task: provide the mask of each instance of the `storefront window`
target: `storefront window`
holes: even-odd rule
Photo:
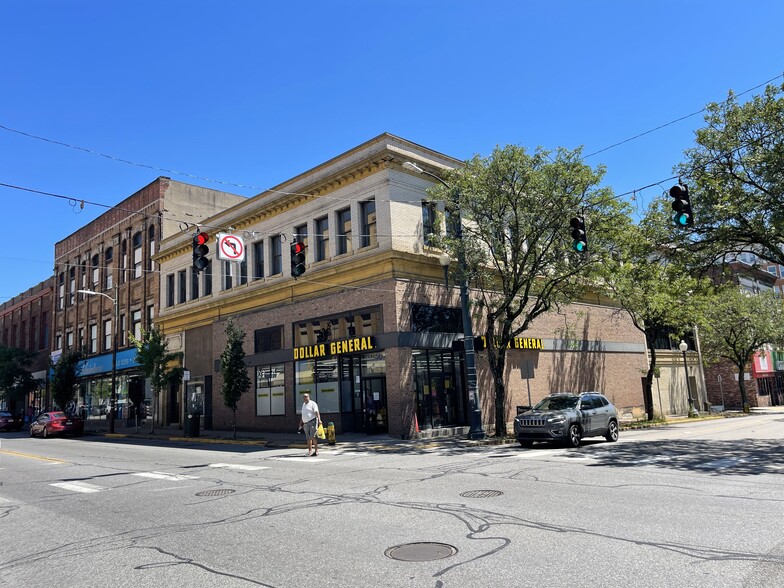
[[[284,364],[275,364],[256,367],[256,392],[257,416],[281,415],[285,415],[285,389]]]
[[[318,403],[320,414],[339,412],[339,378],[337,357],[319,360],[306,360],[296,362],[296,397],[295,401],[297,413],[301,413],[302,398],[305,393],[310,393],[311,399]]]
[[[412,354],[414,363],[417,400],[417,417],[420,428],[435,428],[462,425],[466,423],[466,411],[464,390],[458,358],[450,352],[431,350],[414,350]]]

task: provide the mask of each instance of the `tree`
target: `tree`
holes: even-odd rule
[[[234,438],[236,438],[236,416],[237,404],[242,395],[251,389],[251,381],[248,375],[248,370],[245,360],[245,353],[243,349],[243,345],[246,333],[236,326],[234,319],[229,317],[226,328],[227,340],[226,345],[220,359],[220,367],[223,380],[221,390],[225,406],[231,409],[233,414],[233,426]]]
[[[19,348],[0,345],[0,399],[4,400],[9,410],[13,412],[18,412],[16,405],[20,399],[24,398],[28,393],[37,388],[39,380],[33,378],[29,369],[36,354]]]
[[[649,354],[649,364],[645,380],[645,401],[648,419],[654,419],[652,382],[656,371],[656,335],[667,328],[681,334],[691,329],[699,320],[705,293],[712,291],[712,284],[709,280],[694,278],[691,270],[666,255],[667,251],[656,242],[656,234],[645,227],[657,228],[657,224],[646,217],[641,224],[632,226],[621,236],[615,256],[602,266],[603,280],[608,295],[628,313],[634,326],[644,334]]]
[[[154,432],[155,420],[160,392],[165,388],[172,385],[180,385],[183,374],[183,369],[179,364],[182,357],[182,352],[168,352],[168,342],[158,328],[154,326],[148,329],[141,328],[141,339],[137,339],[131,334],[129,335],[132,342],[136,347],[137,351],[136,360],[142,372],[149,381],[153,390],[153,400],[151,424],[151,432]]]
[[[744,378],[746,367],[755,353],[765,344],[779,345],[784,344],[784,302],[772,292],[753,294],[743,291],[736,286],[724,287],[707,308],[704,323],[700,325],[700,340],[705,361],[729,360],[738,370],[739,389],[744,410],[748,410],[748,399]]]
[[[731,254],[751,252],[771,262],[784,264],[784,250],[780,247],[784,240],[784,86],[769,85],[763,94],[740,105],[732,91],[725,102],[707,104],[706,127],[696,132],[696,146],[686,151],[686,161],[677,167],[688,186],[693,204],[695,223],[690,230],[672,230],[672,238],[700,258],[705,267]]]
[[[484,315],[488,357],[494,383],[495,432],[497,436],[506,436],[506,391],[504,378],[507,345],[527,330],[535,318],[556,306],[577,300],[590,282],[595,267],[608,255],[616,234],[630,223],[626,204],[614,199],[609,188],[598,188],[604,173],[604,167],[593,169],[581,162],[581,150],[558,149],[554,152],[538,149],[532,155],[520,146],[496,147],[490,158],[475,157],[446,175],[447,186],[436,185],[428,191],[434,197],[443,201],[453,223],[459,214],[465,219],[462,239],[457,238],[454,230],[435,239],[454,258],[465,260],[466,273],[457,278],[469,280]],[[584,252],[573,251],[569,219],[573,216],[584,217],[589,248]]]
[[[62,410],[66,409],[69,402],[75,398],[78,382],[78,378],[81,371],[80,362],[85,358],[85,354],[82,350],[76,349],[70,349],[62,352],[58,360],[51,364],[52,373],[50,383],[53,403]]]

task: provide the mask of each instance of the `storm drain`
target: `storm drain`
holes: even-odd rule
[[[389,548],[385,551],[385,555],[390,558],[395,560],[417,562],[430,561],[442,559],[453,556],[458,552],[457,548],[446,544],[430,542],[422,542],[399,545]]]
[[[236,490],[232,489],[217,489],[213,490],[202,491],[197,493],[196,492],[196,496],[205,497],[205,496],[210,497],[226,495],[236,492]]]
[[[503,495],[503,492],[495,490],[474,490],[461,493],[460,496],[467,498],[490,498],[499,496]]]

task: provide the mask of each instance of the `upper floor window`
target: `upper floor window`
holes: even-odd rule
[[[360,212],[362,225],[361,230],[360,247],[368,247],[377,243],[376,222],[376,216],[375,199],[360,202]]]
[[[224,261],[222,264],[223,274],[223,289],[228,290],[233,287],[232,274],[232,262],[228,261]]]
[[[178,303],[185,303],[187,294],[187,275],[186,270],[182,270],[178,272]]]
[[[71,267],[69,271],[69,306],[74,304],[76,289],[76,267]]]
[[[141,310],[136,310],[131,312],[131,320],[132,324],[131,327],[133,335],[137,340],[141,339],[142,318],[142,314]]]
[[[242,260],[239,264],[239,269],[238,284],[242,285],[248,283],[248,268],[247,255],[246,258]]]
[[[168,274],[166,278],[166,306],[170,307],[174,306],[175,300],[175,274]]]
[[[90,334],[90,353],[97,353],[98,349],[98,328],[97,324],[93,324],[89,326]]]
[[[193,268],[189,271],[191,271],[191,300],[195,300],[199,298],[199,277],[200,273]]]
[[[105,352],[112,349],[112,338],[113,334],[112,329],[112,320],[105,320],[103,323],[103,328],[104,344],[103,348]]]
[[[316,235],[315,236],[316,242],[315,261],[322,261],[328,259],[329,247],[329,226],[328,217],[323,217],[319,219],[316,219],[315,224]]]
[[[155,251],[155,226],[150,226],[148,230],[148,270],[152,271],[154,262],[153,263],[152,257]]]
[[[351,243],[352,234],[351,219],[351,214],[350,207],[337,212],[337,254],[340,255],[348,253],[352,250]]]
[[[271,258],[271,268],[270,275],[277,275],[282,273],[282,250],[280,238],[276,236],[269,239]]]
[[[100,282],[100,258],[98,254],[94,254],[92,258],[92,278],[91,282],[93,288],[97,290]]]
[[[264,245],[263,241],[259,241],[252,244],[253,263],[253,272],[252,279],[257,280],[264,277]]]
[[[294,238],[303,244],[307,250],[308,242],[308,228],[307,224],[303,224],[298,226],[294,227]]]
[[[127,240],[123,239],[121,245],[121,249],[120,270],[120,280],[122,284],[127,280],[127,275],[125,270],[127,270],[128,266],[127,244]]]
[[[138,232],[133,235],[132,242],[133,254],[133,277],[136,278],[141,277],[143,268],[142,261],[143,257],[142,255],[143,251],[142,244],[142,232]]]
[[[433,244],[435,233],[436,235],[436,207],[435,203],[427,201],[422,201],[422,211],[424,244],[429,246]]]
[[[61,272],[58,277],[58,309],[61,310],[64,308],[65,302],[65,273]]]
[[[113,287],[113,275],[114,269],[113,250],[112,246],[106,249],[104,256],[105,260],[106,273],[105,288],[108,290]]]

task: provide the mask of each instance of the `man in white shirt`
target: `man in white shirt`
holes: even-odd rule
[[[317,403],[310,400],[310,395],[306,392],[303,396],[303,403],[301,413],[301,421],[300,428],[304,430],[308,445],[308,456],[318,456],[318,450],[317,428],[321,423],[320,415]]]

